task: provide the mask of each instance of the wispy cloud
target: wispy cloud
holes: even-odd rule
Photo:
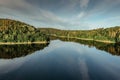
[[[79,63],[80,71],[82,76],[82,80],[89,80],[90,78],[89,79],[88,69],[85,59],[83,59],[79,58],[78,62],[79,61],[78,65]]]
[[[89,0],[80,0],[80,7],[82,8],[86,8],[88,6]]]
[[[32,0],[0,0],[0,17],[3,18],[10,18],[20,20],[28,23],[37,27],[51,27],[65,29],[85,29],[96,28],[101,25],[104,26],[106,26],[103,21],[105,20],[106,24],[109,24],[108,26],[113,25],[120,25],[118,22],[120,19],[118,19],[117,16],[119,16],[120,8],[120,0],[100,0],[102,1],[96,0],[62,0],[60,1],[50,0],[54,2],[50,2],[49,0],[49,4],[47,0],[45,1],[43,0],[35,0],[33,1],[37,3],[31,3]],[[110,20],[108,19],[112,17],[117,18],[115,23],[115,21],[114,21],[110,24],[109,22]],[[44,5],[42,6],[41,6],[43,2],[44,1]],[[105,5],[108,4],[110,5]],[[40,4],[37,4],[38,3]]]

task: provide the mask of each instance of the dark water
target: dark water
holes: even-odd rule
[[[39,45],[18,45],[0,46],[0,80],[120,80],[120,46],[118,45],[113,44],[109,44],[93,42],[80,41],[74,40],[75,41],[69,40],[73,42],[64,42],[68,40],[61,40],[63,39],[59,40],[54,40],[49,43],[51,44]]]

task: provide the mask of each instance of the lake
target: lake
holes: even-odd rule
[[[51,40],[49,44],[43,44],[23,45],[0,45],[0,80],[120,80],[120,45],[110,44],[91,41],[86,41],[70,39],[58,39],[56,40]]]

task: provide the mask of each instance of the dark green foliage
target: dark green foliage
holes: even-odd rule
[[[47,41],[47,36],[42,33],[32,26],[21,22],[7,19],[0,19],[0,25],[1,23],[0,28],[0,42],[30,42],[43,41]]]
[[[95,40],[111,41],[114,42],[120,42],[120,26],[113,27],[104,29],[104,28],[95,29],[91,30],[63,30],[48,28],[34,28],[33,26],[26,24],[22,22],[17,21],[8,19],[0,19],[0,42],[31,42],[42,41],[46,41],[50,40],[49,37],[49,36],[53,35],[52,36],[62,37],[73,38],[81,38]]]
[[[120,41],[120,37],[119,34],[120,36],[120,32],[119,30],[116,34],[115,39],[116,42],[119,42]]]

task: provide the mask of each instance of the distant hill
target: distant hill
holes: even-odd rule
[[[111,42],[115,43],[116,42],[120,42],[120,26],[115,26],[117,27],[104,28],[106,29],[102,28],[90,30],[62,30],[50,28],[39,28],[40,31],[49,35],[55,36],[58,37],[73,38],[81,39],[86,40],[93,40],[103,42]]]
[[[39,31],[34,27],[23,22],[18,21],[9,19],[0,19],[0,42],[36,42],[43,41],[47,41],[47,36]]]

